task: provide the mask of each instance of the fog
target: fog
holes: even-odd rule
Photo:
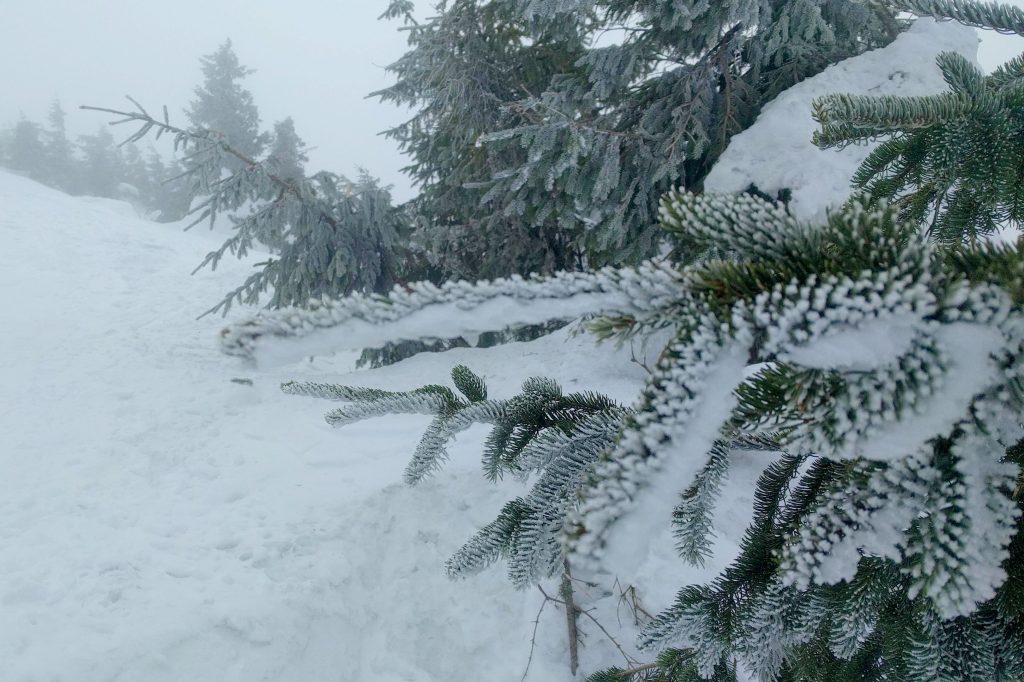
[[[198,58],[230,37],[241,62],[256,71],[246,82],[260,108],[264,127],[292,115],[299,133],[311,147],[309,168],[351,173],[360,165],[395,187],[396,198],[405,199],[412,193],[408,180],[399,172],[404,161],[394,144],[377,133],[404,118],[406,113],[365,96],[389,83],[383,67],[403,54],[406,39],[397,22],[377,21],[387,0],[177,0],[167,3],[133,0],[0,0],[0,127],[9,127],[21,115],[43,122],[48,104],[57,97],[68,111],[71,133],[91,132],[106,121],[101,114],[78,111],[77,105],[122,106],[128,93],[155,110],[165,103],[179,120],[195,86],[201,81]],[[979,59],[989,69],[1024,49],[1024,40],[985,32]]]
[[[101,114],[76,110],[79,104],[120,107],[127,104],[123,96],[128,93],[153,110],[166,103],[173,118],[184,124],[183,110],[201,79],[199,60],[229,37],[242,64],[256,70],[244,83],[253,94],[266,129],[282,117],[293,116],[298,132],[311,147],[309,167],[350,174],[360,165],[394,186],[397,199],[411,195],[408,181],[399,171],[404,161],[393,143],[376,133],[406,117],[402,111],[364,96],[388,83],[383,67],[404,53],[406,39],[397,22],[376,21],[386,5],[385,0],[177,0],[167,3],[135,0],[0,0],[0,127],[9,127],[22,115],[43,123],[49,103],[57,97],[68,112],[68,124],[71,134],[92,132],[107,120]]]

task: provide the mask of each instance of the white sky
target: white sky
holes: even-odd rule
[[[395,187],[397,199],[411,196],[408,180],[398,171],[405,162],[393,144],[376,133],[404,119],[405,113],[364,96],[389,83],[382,67],[398,58],[405,49],[405,35],[397,30],[399,23],[376,21],[388,0],[103,0],[0,0],[0,126],[7,127],[22,114],[41,122],[51,99],[58,97],[69,112],[69,125],[74,133],[90,132],[105,119],[99,114],[77,111],[79,103],[115,107],[126,103],[122,96],[130,94],[155,111],[165,102],[177,119],[200,79],[198,60],[229,36],[242,63],[256,71],[246,83],[257,101],[266,129],[276,120],[291,114],[301,135],[312,148],[310,168],[350,173],[360,164]],[[980,57],[983,66],[990,68],[1024,50],[1024,39],[984,33]],[[419,1],[421,12],[433,2]]]

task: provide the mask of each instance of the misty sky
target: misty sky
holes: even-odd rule
[[[301,135],[312,148],[310,168],[350,173],[360,164],[395,187],[398,199],[410,196],[409,182],[398,172],[404,161],[392,143],[376,133],[404,118],[404,112],[363,97],[389,83],[382,67],[402,55],[406,40],[397,23],[376,21],[388,0],[169,0],[0,0],[0,126],[8,127],[22,114],[42,122],[49,102],[58,97],[69,112],[72,133],[91,132],[105,120],[98,114],[74,110],[79,104],[122,105],[128,93],[156,111],[165,102],[181,122],[181,112],[201,79],[197,57],[212,51],[229,36],[242,63],[257,70],[246,83],[257,101],[266,129],[276,120],[291,114]],[[980,58],[987,69],[1024,50],[1024,39],[985,33]],[[433,3],[419,2],[422,9]]]
[[[258,104],[265,129],[275,120],[291,115],[301,136],[312,147],[310,168],[351,174],[359,164],[395,186],[400,199],[409,196],[408,181],[398,172],[404,161],[393,144],[376,133],[404,118],[403,111],[363,97],[389,83],[382,67],[398,58],[405,50],[405,37],[395,22],[377,22],[387,0],[146,0],[0,0],[0,126],[7,127],[22,114],[42,122],[50,101],[57,96],[69,112],[69,125],[75,133],[90,132],[106,120],[99,114],[74,110],[80,103],[116,107],[128,104],[123,97],[129,93],[153,111],[166,102],[174,119],[185,122],[181,112],[201,78],[198,59],[230,37],[242,63],[257,71],[245,81]]]

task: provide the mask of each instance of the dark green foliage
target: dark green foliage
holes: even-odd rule
[[[938,62],[950,91],[938,95],[919,97],[832,95],[816,100],[813,113],[821,125],[814,142],[825,149],[885,137],[854,176],[854,186],[867,191],[874,202],[888,201],[899,207],[902,218],[923,224],[934,238],[950,245],[985,237],[1008,225],[1019,228],[1024,217],[1024,76],[1024,63],[1019,56],[987,76],[959,54],[943,53]],[[947,0],[896,0],[890,4],[922,15],[956,19],[969,25],[1014,32],[1024,30],[1024,13],[1017,7],[992,3],[954,2]]]
[[[991,29],[1002,33],[1024,35],[1024,9],[1013,5],[994,2],[982,2],[974,0],[886,0],[888,4],[902,11],[907,11],[922,16],[929,16],[941,19],[952,19],[969,26],[986,29]]]
[[[669,649],[659,655],[655,663],[636,667],[628,670],[614,668],[595,673],[587,678],[587,682],[739,682],[735,668],[727,663],[717,667],[710,676],[703,676],[698,670],[696,658],[693,652],[674,649]]]
[[[851,582],[798,591],[777,584],[778,557],[787,536],[802,525],[824,489],[849,486],[842,469],[826,460],[817,460],[801,475],[796,472],[805,458],[789,456],[766,470],[758,485],[755,500],[755,523],[748,531],[736,562],[709,586],[683,589],[673,607],[660,615],[648,631],[648,637],[660,638],[677,627],[680,620],[700,620],[713,638],[703,642],[697,651],[668,649],[688,661],[687,669],[667,669],[661,658],[651,677],[624,677],[633,680],[663,680],[734,679],[727,670],[735,642],[747,640],[760,627],[762,636],[791,638],[785,659],[778,660],[769,679],[785,682],[807,681],[852,682],[867,680],[1019,680],[1024,671],[1023,643],[1019,610],[1012,613],[1004,606],[1021,589],[1014,568],[1023,559],[1020,536],[1015,539],[1006,565],[1012,573],[992,604],[982,605],[974,615],[943,622],[924,599],[907,599],[910,585],[903,565],[877,558],[863,557]],[[765,614],[765,593],[775,617],[751,622],[751,614]]]
[[[189,211],[213,222],[219,213],[237,211],[250,199],[266,196],[273,186],[276,193],[272,201],[240,217],[232,216],[236,232],[221,248],[209,254],[198,268],[208,265],[214,268],[226,253],[243,258],[256,242],[278,246],[278,251],[261,268],[208,312],[226,312],[233,303],[256,304],[267,289],[274,291],[267,305],[273,307],[306,304],[312,299],[358,292],[382,292],[390,290],[399,279],[401,266],[401,236],[408,229],[405,213],[393,205],[390,192],[375,179],[365,174],[354,180],[323,171],[301,181],[279,182],[266,163],[260,162],[227,180],[210,187],[217,192]]]
[[[455,348],[465,348],[469,347],[486,348],[513,342],[525,342],[534,340],[558,330],[567,325],[568,321],[554,320],[543,324],[508,328],[498,331],[485,332],[478,335],[475,344],[471,345],[466,339],[459,337],[444,339],[431,339],[409,340],[388,343],[380,348],[364,349],[356,363],[357,368],[378,368],[396,363],[422,352],[441,352]]]
[[[735,561],[711,583],[683,588],[674,604],[644,629],[643,646],[678,652],[691,666],[674,672],[659,665],[625,679],[716,679],[737,664],[766,680],[1018,681],[1024,673],[1022,606],[1019,477],[1022,340],[1020,330],[1024,264],[1019,247],[986,244],[936,248],[920,236],[916,224],[899,220],[895,209],[869,210],[857,199],[818,228],[803,225],[775,205],[755,196],[723,197],[673,195],[662,210],[666,226],[696,248],[730,254],[730,260],[711,261],[691,269],[677,308],[679,334],[660,360],[636,413],[628,419],[615,448],[601,457],[583,491],[579,526],[570,533],[575,562],[586,562],[603,537],[603,527],[627,505],[614,492],[645,487],[643,471],[660,470],[679,447],[672,439],[695,427],[689,420],[707,398],[702,366],[736,340],[751,351],[751,361],[772,363],[736,383],[734,408],[674,515],[682,556],[700,562],[714,490],[737,444],[769,451],[783,449],[758,482],[752,520]],[[956,366],[942,351],[945,325],[974,335],[987,326],[999,341],[983,358],[993,382],[956,406],[958,417],[950,431],[914,433],[916,446],[891,444],[874,436],[916,421],[950,397],[941,377]],[[921,323],[903,349],[884,361],[875,353],[863,367],[840,354],[800,355],[823,338],[832,349],[847,331],[889,316],[904,323],[920,315]],[[864,340],[855,340],[845,350],[854,353]]]
[[[487,399],[487,388],[483,379],[464,366],[459,365],[452,370],[452,376],[453,382],[458,390],[466,397],[469,402],[480,402]]]
[[[482,570],[503,557],[508,563],[510,580],[521,587],[561,572],[564,560],[559,537],[567,514],[574,508],[577,492],[589,466],[611,443],[628,411],[605,396],[594,393],[564,394],[558,384],[547,378],[533,378],[524,382],[521,393],[503,401],[489,398],[485,381],[464,366],[456,366],[451,373],[457,392],[435,384],[404,393],[334,385],[287,383],[282,388],[286,393],[319,397],[349,403],[327,414],[327,422],[337,425],[393,413],[424,413],[434,415],[406,471],[405,480],[412,485],[438,470],[447,458],[447,445],[456,434],[479,422],[493,425],[482,454],[484,477],[493,482],[509,474],[525,479],[537,475],[529,494],[506,503],[495,520],[484,527],[447,561],[447,571],[454,579]]]
[[[762,105],[786,88],[840,60],[890,41],[899,27],[890,11],[852,0],[774,0],[767,2],[664,3],[647,0],[568,0],[560,3],[517,0],[452,0],[439,3],[435,16],[421,24],[410,19],[407,2],[394,4],[386,16],[406,18],[411,50],[390,68],[399,82],[378,95],[387,100],[417,108],[414,119],[388,132],[413,159],[408,171],[423,190],[415,210],[428,220],[416,231],[443,275],[488,277],[636,262],[657,252],[663,236],[655,227],[660,194],[679,185],[697,188],[732,136],[752,124]],[[606,44],[609,35],[622,36],[619,44]]]
[[[541,92],[554,76],[566,70],[583,54],[579,37],[548,30],[534,31],[510,3],[469,0],[444,1],[436,8],[436,16],[421,24],[407,21],[410,51],[390,67],[398,83],[375,94],[388,102],[411,107],[417,112],[411,120],[386,132],[411,159],[406,170],[421,191],[412,204],[416,214],[423,217],[415,236],[442,278],[475,278],[516,273],[525,274],[577,268],[579,256],[572,242],[578,228],[575,219],[524,215],[503,209],[503,201],[481,203],[486,190],[478,183],[489,182],[493,173],[514,167],[526,159],[524,150],[511,148],[500,150],[477,144],[481,134],[523,124],[528,118],[508,106],[531,92]],[[395,3],[385,17],[405,16],[405,3]]]
[[[527,342],[535,340],[552,333],[570,324],[571,320],[554,319],[541,324],[529,325],[518,327],[512,327],[502,330],[486,332],[479,335],[476,347],[481,348],[488,348],[512,342]]]
[[[470,346],[461,336],[449,339],[418,340],[390,342],[379,348],[364,349],[356,362],[356,368],[378,368],[391,365],[421,353],[428,353],[441,352],[455,348],[464,348]]]
[[[608,302],[586,300],[615,318],[591,325],[606,336],[628,338],[639,329],[675,329],[633,411],[608,406],[597,396],[565,396],[547,380],[530,381],[496,413],[461,398],[425,439],[435,453],[466,416],[478,411],[494,424],[484,458],[488,476],[538,474],[529,494],[513,501],[450,560],[449,571],[457,576],[505,558],[514,584],[524,585],[557,570],[565,545],[574,570],[618,572],[623,560],[615,555],[619,520],[637,509],[664,509],[664,520],[648,513],[628,524],[632,544],[673,524],[680,553],[694,562],[706,555],[711,515],[736,451],[767,461],[739,556],[714,581],[682,589],[675,603],[646,626],[642,643],[653,650],[675,651],[671,658],[629,674],[636,679],[729,679],[734,667],[767,680],[1017,680],[1024,671],[1021,575],[1020,416],[1024,407],[1024,265],[1019,245],[936,245],[894,209],[855,199],[818,226],[796,221],[783,207],[753,195],[721,196],[672,193],[661,210],[665,228],[699,252],[728,255],[689,266],[664,281],[652,271],[621,269],[593,277],[609,281]],[[436,307],[438,315],[471,315],[476,296],[503,290],[532,302],[537,292],[507,281],[464,286],[466,308]],[[349,317],[403,330],[403,320],[424,308],[417,303],[388,316]],[[352,299],[336,305],[344,313],[366,302]],[[414,459],[426,471],[439,458]]]

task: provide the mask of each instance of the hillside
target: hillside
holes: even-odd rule
[[[0,651],[9,681],[170,681],[519,679],[526,665],[540,593],[514,591],[499,568],[456,584],[445,578],[442,564],[521,484],[481,487],[478,454],[484,431],[471,431],[458,441],[449,468],[415,490],[401,485],[401,472],[427,420],[400,416],[334,431],[322,421],[325,403],[282,395],[276,387],[289,378],[316,378],[401,388],[446,380],[450,367],[462,361],[485,375],[495,395],[510,395],[527,376],[545,373],[569,387],[601,389],[628,403],[645,375],[628,354],[564,332],[533,343],[421,356],[386,369],[348,374],[352,355],[306,359],[300,363],[257,370],[218,353],[216,338],[221,318],[194,318],[248,267],[227,261],[221,271],[187,275],[217,238],[137,219],[128,207],[114,202],[70,198],[14,175],[0,173],[0,290],[7,292],[0,348],[4,381],[0,383],[0,533],[5,547],[0,563]],[[565,677],[563,616],[550,605],[543,616],[529,679],[547,680]],[[651,557],[645,567],[651,609],[663,606],[679,585],[699,577],[675,558]],[[616,661],[614,649],[586,622],[585,671]],[[594,604],[614,620],[617,599],[594,596]],[[583,386],[580,376],[602,376],[599,386]]]

